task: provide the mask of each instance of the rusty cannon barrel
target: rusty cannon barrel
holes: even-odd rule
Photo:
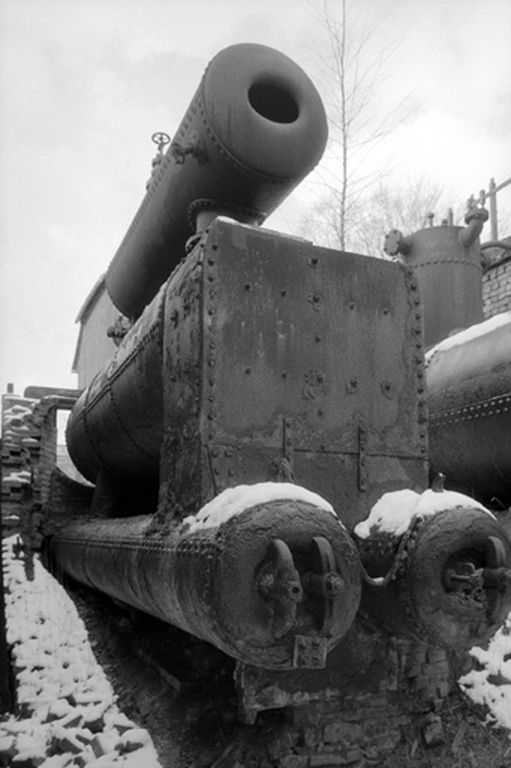
[[[162,529],[151,516],[74,523],[61,530],[50,542],[50,556],[58,562],[58,568],[81,582],[170,623],[210,643],[234,658],[256,666],[276,669],[324,667],[327,653],[341,638],[353,623],[360,599],[360,566],[356,546],[328,503],[321,496],[289,483],[263,483],[228,489],[204,506],[198,514]]]
[[[291,60],[276,50],[257,44],[238,44],[223,50],[210,62],[190,106],[154,176],[147,193],[107,271],[106,286],[112,301],[123,314],[132,319],[138,317],[184,255],[186,241],[195,231],[195,220],[201,213],[206,221],[214,215],[224,214],[246,223],[261,223],[318,162],[326,144],[327,126],[324,108],[316,89],[306,74]]]
[[[445,474],[447,486],[474,496],[487,504],[496,504],[496,509],[504,509],[511,504],[511,312],[505,312],[445,339],[430,350],[427,356],[426,376],[430,417],[429,438],[432,471]]]
[[[462,651],[488,640],[504,621],[511,608],[511,543],[495,517],[473,499],[457,492],[429,490],[420,495],[409,489],[385,494],[373,508],[368,518],[354,529],[365,574],[361,610],[392,634],[452,650]]]

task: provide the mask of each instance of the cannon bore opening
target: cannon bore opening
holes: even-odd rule
[[[288,91],[281,87],[267,82],[260,82],[253,85],[249,88],[248,95],[249,102],[254,110],[263,117],[277,123],[292,123],[296,121],[299,115],[299,108],[294,98]]]

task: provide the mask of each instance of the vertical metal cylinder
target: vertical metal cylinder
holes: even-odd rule
[[[443,225],[424,229],[413,234],[410,238],[411,246],[402,258],[415,271],[424,308],[425,343],[426,347],[432,346],[453,332],[483,321],[482,282],[482,270],[478,240],[468,245],[463,244],[462,238],[467,228],[461,227],[451,227]]]

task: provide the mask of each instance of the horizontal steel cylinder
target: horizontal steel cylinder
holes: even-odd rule
[[[283,499],[255,505],[215,526],[194,528],[186,521],[165,532],[155,525],[151,516],[70,524],[50,541],[50,554],[64,572],[83,583],[204,639],[226,653],[249,664],[276,669],[325,665],[326,654],[346,632],[353,622],[360,599],[360,567],[357,551],[349,535],[333,513],[302,500]]]
[[[162,381],[163,357],[163,332],[165,291],[163,288],[125,338],[108,366],[96,376],[77,401],[67,422],[66,437],[69,453],[75,465],[89,481],[96,482],[99,471],[104,467],[110,475],[129,476],[135,479],[157,477],[163,427],[163,404]]]
[[[391,567],[397,555],[400,560],[395,576],[384,586],[364,585],[361,608],[391,633],[444,648],[462,651],[488,640],[504,621],[511,608],[511,544],[495,518],[480,508],[451,508],[424,519],[415,520],[403,547],[389,534],[378,534],[362,540],[360,547],[362,562],[371,577],[382,577]]]
[[[446,487],[462,491],[488,504],[496,504],[500,510],[511,504],[511,313],[505,313],[446,340],[430,352],[426,373],[430,422],[429,431],[430,459],[433,472],[445,474]]]
[[[246,222],[259,222],[275,209],[289,193],[319,161],[326,143],[327,127],[324,107],[312,82],[296,64],[278,51],[256,44],[233,45],[219,53],[210,63],[188,110],[153,179],[146,195],[106,274],[106,286],[112,300],[122,313],[132,318],[139,315],[184,255],[185,242],[194,231],[193,216],[204,208],[229,215]]]

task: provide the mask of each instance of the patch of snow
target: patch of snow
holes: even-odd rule
[[[484,668],[480,670],[472,670],[458,681],[461,688],[470,699],[478,704],[486,705],[490,711],[490,721],[503,727],[511,730],[511,613],[505,623],[497,632],[490,642],[487,650],[477,647],[471,649],[470,653]]]
[[[188,533],[207,528],[217,527],[234,517],[257,505],[270,503],[274,501],[283,500],[303,501],[321,508],[335,515],[333,507],[321,496],[300,486],[290,483],[280,482],[264,482],[251,485],[241,485],[225,490],[205,505],[196,515],[185,518],[183,523]]]
[[[14,558],[12,549],[16,538],[4,539],[4,568],[7,635],[16,674],[16,695],[24,716],[9,715],[0,722],[0,741],[12,751],[12,757],[30,759],[43,768],[61,768],[77,757],[88,766],[143,766],[147,768],[162,768],[149,734],[126,718],[115,705],[116,697],[104,672],[95,659],[86,630],[73,602],[62,587],[43,567],[36,557],[34,563],[34,580],[27,582],[22,561]],[[132,741],[127,747],[122,735],[128,724]],[[94,721],[101,732],[94,735],[86,726]]]
[[[10,472],[7,476],[3,478],[3,482],[8,483],[12,482],[16,482],[25,483],[30,482],[31,476],[29,470],[20,470],[16,471]]]
[[[431,348],[426,354],[426,364],[430,361],[434,354],[438,352],[444,352],[451,348],[462,344],[491,332],[500,327],[506,325],[511,325],[511,311],[507,311],[496,315],[483,322],[473,325],[468,328],[463,330],[448,337]]]
[[[367,538],[373,533],[388,533],[397,537],[403,535],[409,527],[413,519],[419,516],[425,518],[446,510],[456,508],[462,509],[467,507],[481,509],[493,518],[493,514],[477,501],[463,494],[452,491],[434,491],[429,489],[420,494],[410,489],[405,489],[397,491],[385,493],[372,508],[368,517],[354,528],[354,533],[360,538]]]

